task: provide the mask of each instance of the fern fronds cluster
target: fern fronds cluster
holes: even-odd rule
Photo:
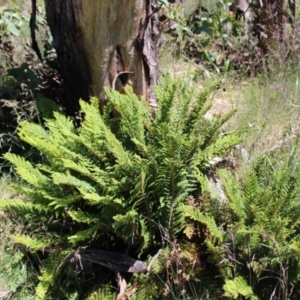
[[[81,113],[83,120],[80,126],[76,128],[71,119],[58,112],[54,112],[54,119],[45,119],[45,127],[28,122],[21,123],[19,127],[19,137],[40,152],[42,159],[39,163],[32,164],[23,157],[8,153],[4,157],[15,166],[17,172],[26,183],[18,190],[26,196],[26,200],[0,201],[0,206],[24,216],[28,221],[28,230],[23,237],[14,237],[32,251],[66,249],[93,244],[105,248],[109,247],[104,236],[121,240],[126,245],[131,246],[140,254],[151,246],[159,246],[161,242],[159,227],[165,228],[172,242],[182,232],[185,216],[181,208],[188,198],[194,197],[200,186],[195,176],[196,172],[205,173],[214,159],[223,155],[241,140],[234,134],[223,136],[219,130],[223,123],[227,121],[231,114],[208,121],[204,116],[210,106],[206,102],[208,96],[216,87],[216,83],[205,87],[196,100],[188,87],[181,87],[179,83],[171,80],[169,76],[163,76],[161,83],[157,89],[158,110],[155,112],[150,109],[145,101],[139,99],[129,88],[124,95],[113,90],[105,89],[110,100],[103,114],[99,114],[99,100],[92,97],[90,104],[80,100]],[[110,113],[112,107],[119,112],[120,118],[111,118]]]
[[[263,157],[250,167],[242,181],[234,174],[224,169],[219,169],[217,173],[222,183],[223,191],[226,196],[226,202],[217,208],[212,205],[214,198],[208,196],[200,208],[194,208],[184,205],[182,209],[188,219],[205,225],[207,229],[205,240],[208,252],[216,265],[225,282],[224,289],[225,295],[235,299],[243,295],[248,299],[262,299],[269,298],[275,295],[280,299],[298,299],[299,294],[295,291],[300,288],[299,273],[299,265],[300,261],[299,250],[300,211],[299,184],[293,172],[289,162],[281,163],[270,157]],[[207,187],[206,191],[213,196],[209,188],[209,180],[204,176],[197,178],[203,183],[202,187]]]

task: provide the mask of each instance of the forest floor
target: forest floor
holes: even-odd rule
[[[297,143],[300,129],[300,92],[299,83],[300,73],[297,63],[279,67],[274,65],[272,70],[263,72],[255,78],[238,77],[234,74],[218,75],[221,82],[220,87],[212,94],[210,99],[212,106],[206,115],[209,118],[235,110],[237,111],[222,130],[229,132],[235,131],[243,138],[243,142],[237,147],[231,155],[237,162],[241,173],[252,162],[262,155],[281,149],[280,159],[284,160],[294,151],[297,157],[300,157],[300,151]],[[0,267],[0,295],[8,290],[13,290],[28,280],[26,272],[22,271],[26,269],[20,253],[16,251],[16,255],[11,255],[13,246],[8,237],[12,231],[17,232],[21,229],[12,222],[8,221],[0,210],[0,237],[2,241],[0,248],[0,264],[7,274],[1,273]],[[213,73],[206,73],[206,79],[202,75],[202,69],[196,64],[173,56],[172,51],[161,52],[160,61],[160,67],[163,72],[170,72],[174,77],[187,82],[195,89],[195,94],[202,88],[206,81],[214,77]],[[0,183],[0,198],[6,199],[14,196],[7,186],[11,181],[10,177],[2,176]],[[28,294],[20,294],[19,299],[31,299],[29,291]],[[54,91],[58,86],[54,85],[49,88]],[[14,275],[18,273],[19,277]]]

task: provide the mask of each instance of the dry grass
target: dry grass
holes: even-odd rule
[[[264,154],[268,154],[277,149],[282,148],[282,159],[289,156],[295,144],[300,128],[300,89],[299,85],[300,73],[298,69],[298,58],[295,64],[286,65],[284,69],[281,64],[273,64],[271,70],[264,71],[261,75],[256,78],[239,79],[232,77],[223,78],[221,87],[213,96],[212,103],[214,104],[209,112],[210,117],[237,109],[236,114],[226,126],[225,131],[237,131],[245,139],[235,154],[235,159],[240,163],[241,167],[249,165],[250,161],[255,161],[258,157]],[[193,81],[195,74],[200,74],[199,66],[174,58],[171,51],[165,51],[161,57],[162,69],[173,74],[174,77],[189,81],[196,90],[201,88],[205,79],[203,78],[197,82]]]
[[[12,198],[15,192],[14,192],[9,188],[9,184],[10,184],[12,180],[11,177],[5,174],[0,178],[0,198],[3,199],[7,199]]]
[[[300,95],[298,86],[299,74],[295,69],[286,72],[270,74],[263,76],[244,85],[240,85],[241,92],[239,97],[236,101],[238,109],[232,127],[240,132],[244,139],[241,149],[245,149],[241,156],[246,162],[255,160],[259,156],[279,148],[281,142],[286,145],[291,145],[299,133],[300,125],[300,104],[298,99]]]

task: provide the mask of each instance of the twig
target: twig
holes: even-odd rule
[[[272,152],[283,145],[289,142],[298,136],[294,135],[290,135],[292,136],[289,136],[279,141],[278,141],[268,150],[265,152]]]
[[[117,81],[120,75],[125,74],[133,74],[133,72],[125,71],[121,71],[123,72],[119,72],[115,77],[112,83],[112,89],[115,90],[116,81]]]
[[[122,299],[123,296],[125,292],[127,285],[127,283],[125,279],[121,274],[120,272],[117,272],[118,285],[119,289],[119,294],[117,296],[117,300]]]

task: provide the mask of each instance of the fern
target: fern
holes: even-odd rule
[[[184,86],[165,75],[157,89],[158,111],[152,111],[144,100],[137,97],[130,88],[122,95],[116,91],[105,89],[110,101],[102,116],[99,112],[99,100],[93,97],[89,103],[80,100],[81,113],[84,119],[77,129],[71,119],[55,111],[54,118],[45,120],[45,128],[29,122],[20,123],[19,137],[40,152],[42,159],[38,164],[31,164],[22,157],[7,153],[5,157],[13,164],[26,185],[15,188],[28,199],[23,202],[14,200],[7,204],[1,201],[0,205],[7,210],[12,209],[19,214],[30,223],[28,235],[34,240],[43,241],[40,236],[48,236],[47,247],[57,251],[84,245],[94,244],[98,247],[108,248],[107,239],[116,240],[118,244],[124,244],[133,248],[141,255],[152,247],[161,247],[161,227],[165,230],[170,242],[175,241],[184,230],[186,213],[183,208],[188,198],[194,198],[199,191],[199,182],[196,177],[207,173],[214,159],[226,153],[241,140],[234,134],[223,136],[219,129],[231,114],[208,121],[204,116],[210,105],[205,103],[207,98],[218,84],[214,82],[204,89],[196,100],[188,86]],[[210,215],[198,215],[194,212],[193,219],[204,223],[216,239],[221,240],[221,232],[214,224]],[[44,297],[47,289],[54,283],[44,278],[38,288],[40,297]],[[120,114],[119,118],[110,118],[108,110],[113,107]],[[42,249],[42,245],[33,243],[32,251]],[[55,239],[60,235],[60,240]]]
[[[30,251],[34,253],[40,250],[44,250],[46,248],[50,246],[53,241],[44,241],[40,239],[36,238],[33,238],[27,235],[13,235],[12,238],[14,242],[14,243],[23,245],[24,246],[31,250]]]
[[[111,286],[107,285],[108,286],[102,286],[92,291],[85,299],[88,300],[115,300],[117,295],[117,293],[116,292],[112,290]]]
[[[41,214],[46,212],[51,208],[42,205],[40,204],[29,203],[24,201],[25,200],[18,199],[14,199],[4,200],[0,199],[0,207],[6,210],[8,210],[16,213],[17,214],[25,215],[28,214]]]
[[[43,266],[41,271],[41,275],[39,277],[39,283],[36,288],[35,293],[35,299],[42,300],[46,299],[47,293],[50,288],[53,287],[59,274],[58,270],[62,264],[65,258],[65,252],[59,252],[61,253],[56,253],[50,254],[48,258],[47,259],[43,261]]]
[[[253,291],[251,287],[247,285],[247,283],[243,277],[239,276],[234,278],[234,280],[226,280],[224,287],[224,292],[225,290],[224,296],[233,299],[237,299],[241,296],[243,296],[247,299],[256,300],[258,299],[258,297],[254,295]]]
[[[23,158],[18,156],[11,153],[7,153],[3,156],[13,164],[17,166],[16,169],[17,172],[20,176],[22,178],[30,184],[36,188],[42,188],[50,183],[50,181],[48,177],[44,175],[36,168],[29,162],[27,161]]]
[[[98,218],[97,215],[93,215],[89,213],[85,212],[81,211],[83,210],[79,210],[77,211],[69,211],[67,212],[71,219],[77,222],[89,224],[94,224],[98,222]]]
[[[245,218],[245,207],[244,209],[245,204],[243,200],[243,196],[241,194],[239,184],[236,178],[230,173],[225,170],[220,169],[218,172],[219,177],[220,175],[221,182],[222,182],[225,194],[229,202],[230,207],[239,218],[241,219]]]
[[[206,226],[209,231],[209,236],[217,239],[218,241],[222,242],[223,238],[223,233],[218,227],[213,217],[207,214],[201,212],[200,210],[194,209],[190,206],[185,205],[181,207],[181,208],[186,217],[203,224]]]
[[[68,241],[70,242],[71,246],[75,246],[79,244],[81,242],[85,242],[89,239],[92,239],[97,233],[97,231],[102,228],[104,224],[100,222],[96,223],[98,224],[93,225],[88,228],[84,230],[80,230],[75,233],[76,234],[70,235],[68,237]]]
[[[183,206],[183,211],[188,219],[205,225],[208,230],[205,237],[205,243],[210,254],[219,270],[220,274],[225,280],[224,291],[226,296],[237,300],[241,295],[247,299],[257,299],[255,292],[260,297],[269,297],[276,293],[280,299],[287,299],[288,295],[294,288],[294,284],[299,285],[299,281],[295,277],[299,264],[299,252],[298,237],[300,208],[298,199],[299,191],[299,186],[296,182],[294,174],[290,173],[290,165],[278,162],[269,157],[260,159],[248,169],[243,180],[223,168],[217,171],[226,199],[221,206],[214,206],[216,195],[209,185],[207,178],[201,174],[196,175],[206,196],[201,206],[196,208]],[[218,235],[220,225],[225,230],[220,232],[220,238],[214,240]],[[245,276],[249,278],[250,286],[244,281]]]

